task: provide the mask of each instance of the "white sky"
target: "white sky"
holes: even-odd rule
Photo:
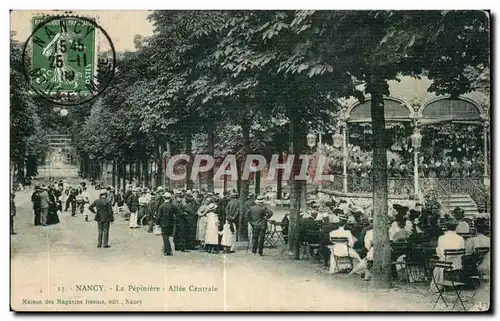
[[[121,52],[126,50],[131,51],[135,50],[133,40],[136,34],[147,36],[152,34],[152,24],[146,19],[150,12],[144,10],[140,11],[132,10],[102,10],[88,11],[78,10],[73,13],[88,16],[92,16],[97,18],[97,23],[107,32],[113,43],[117,52]],[[10,14],[10,22],[11,30],[17,32],[16,39],[24,43],[31,33],[31,17],[34,15],[53,13],[57,13],[54,11],[43,11],[13,10]],[[101,40],[101,44],[106,43],[104,36]]]

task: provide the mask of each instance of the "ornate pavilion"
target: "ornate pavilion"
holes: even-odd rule
[[[489,97],[479,92],[472,92],[462,96],[455,100],[450,100],[450,96],[437,96],[428,91],[432,81],[425,77],[418,79],[407,77],[403,77],[400,82],[394,81],[389,82],[390,96],[384,98],[386,123],[403,123],[413,129],[413,134],[405,139],[411,143],[409,150],[413,153],[412,170],[412,177],[388,178],[389,187],[393,186],[404,187],[403,192],[389,189],[390,198],[421,198],[432,190],[438,194],[441,202],[446,207],[451,208],[458,206],[465,208],[466,214],[475,215],[479,207],[481,211],[489,211],[490,178],[489,135]],[[482,127],[476,142],[481,142],[482,162],[481,166],[482,174],[474,177],[423,177],[419,163],[422,138],[425,134],[426,127],[430,126],[439,127],[446,123],[478,126]],[[349,141],[349,133],[352,127],[361,124],[371,124],[370,99],[368,96],[362,105],[358,100],[353,98],[342,102],[344,108],[341,122],[338,127],[337,133],[333,135],[333,146],[342,153],[342,166],[341,179],[335,179],[329,188],[338,194],[353,197],[371,197],[372,188],[370,177],[360,178],[352,177],[348,170],[348,161],[352,146]],[[436,154],[442,151],[436,150]]]

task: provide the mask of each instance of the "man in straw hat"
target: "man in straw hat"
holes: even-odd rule
[[[139,198],[140,188],[136,187],[130,195],[128,199],[128,205],[130,213],[130,217],[129,226],[131,228],[139,228],[138,223]]]
[[[103,188],[100,192],[99,199],[95,200],[89,207],[89,209],[92,213],[96,214],[94,219],[98,224],[98,241],[97,248],[108,248],[111,246],[108,244],[110,223],[114,221],[113,211],[111,203],[107,197],[107,190]]]
[[[345,230],[345,225],[347,224],[348,216],[344,213],[339,214],[339,228],[329,233],[330,238],[347,238],[347,243],[334,243],[331,247],[330,273],[336,273],[350,267],[352,267],[351,264],[338,264],[334,257],[350,257],[356,261],[353,265],[355,265],[361,261],[361,259],[356,251],[353,249],[355,240],[350,230]]]
[[[252,253],[255,254],[258,252],[261,257],[263,255],[264,239],[267,228],[267,221],[274,213],[264,205],[264,200],[265,200],[263,196],[258,196],[255,202],[255,205],[253,205],[247,210],[246,217],[252,228]]]
[[[175,216],[177,209],[172,203],[172,193],[166,192],[163,196],[163,203],[159,207],[157,211],[156,219],[155,223],[161,227],[163,240],[163,250],[164,256],[173,256],[173,237],[175,222]]]

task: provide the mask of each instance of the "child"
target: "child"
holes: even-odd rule
[[[235,228],[234,223],[229,222],[226,218],[226,223],[224,224],[222,232],[220,232],[222,236],[221,245],[222,245],[224,249],[224,253],[234,253],[233,248],[235,241]]]
[[[83,209],[84,207],[83,215],[84,213],[85,222],[88,222],[89,221],[88,218],[91,212],[89,209],[90,205],[90,202],[88,201],[87,200],[84,204]]]

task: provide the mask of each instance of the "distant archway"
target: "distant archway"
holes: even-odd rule
[[[385,121],[412,121],[414,114],[413,109],[410,104],[403,100],[398,98],[392,97],[384,97],[384,101]],[[363,104],[357,102],[347,109],[346,114],[346,121],[349,123],[371,123],[371,99],[367,98]]]
[[[419,118],[424,122],[429,121],[436,122],[440,120],[445,121],[483,121],[484,119],[485,113],[483,109],[480,105],[471,99],[463,97],[451,100],[449,96],[441,96],[429,100],[426,102],[419,108],[418,113]]]

